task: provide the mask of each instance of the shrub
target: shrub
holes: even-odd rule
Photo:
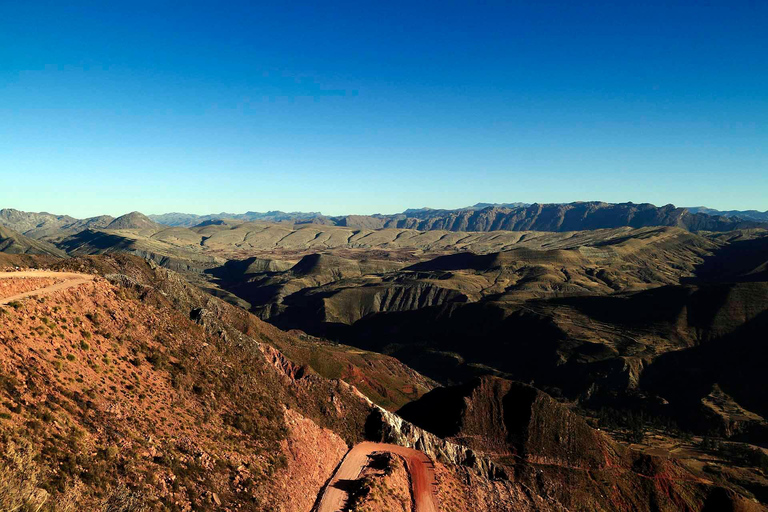
[[[146,360],[152,365],[155,370],[159,370],[165,368],[168,364],[168,357],[163,353],[156,349],[153,349],[150,353],[146,355]]]
[[[48,499],[48,493],[40,487],[40,470],[34,460],[34,455],[31,449],[18,446],[12,443],[8,445],[0,462],[0,494],[4,510],[40,510]]]
[[[150,509],[140,493],[131,490],[124,486],[121,486],[111,490],[102,507],[103,512],[143,512]]]
[[[117,456],[119,452],[119,448],[115,445],[110,445],[106,448],[105,452],[105,456],[109,459],[113,459]]]

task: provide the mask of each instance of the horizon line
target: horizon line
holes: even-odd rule
[[[400,215],[410,211],[426,210],[439,211],[464,211],[476,208],[482,209],[497,207],[517,208],[522,207],[557,205],[567,205],[589,203],[600,203],[610,205],[649,205],[656,208],[662,208],[671,206],[677,209],[707,209],[716,212],[749,212],[768,213],[768,208],[764,211],[756,209],[717,209],[702,205],[692,206],[677,206],[672,203],[667,203],[660,206],[649,202],[636,202],[632,201],[616,202],[597,200],[578,200],[566,202],[531,202],[513,201],[500,203],[480,202],[467,206],[452,208],[442,208],[426,206],[410,208],[400,211],[388,213],[359,213],[325,214],[321,211],[310,211],[294,210],[290,211],[270,209],[261,211],[255,210],[248,210],[242,213],[222,211],[221,212],[195,213],[180,211],[168,211],[161,213],[145,213],[139,210],[133,210],[119,215],[101,214],[82,217],[78,217],[64,213],[53,213],[45,210],[37,211],[24,210],[11,207],[4,207],[0,210],[13,210],[26,213],[31,213],[70,217],[79,220],[84,220],[104,216],[117,218],[134,213],[138,213],[150,217],[158,217],[166,215],[186,215],[199,217],[231,215],[236,216],[251,214],[263,214],[310,215],[332,218],[351,216],[387,216]],[[488,206],[477,207],[482,204]]]

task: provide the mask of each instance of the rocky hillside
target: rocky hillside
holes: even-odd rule
[[[159,225],[151,220],[146,216],[139,212],[131,212],[115,219],[106,226],[105,229],[112,230],[119,230],[123,229],[132,230],[156,230],[161,229]]]
[[[78,219],[65,215],[55,215],[47,213],[40,213],[26,212],[8,208],[0,210],[0,226],[4,226],[31,238],[45,240],[57,240],[79,232],[85,229],[98,229],[106,227],[114,218],[108,216],[101,216],[84,219]]]
[[[695,269],[720,245],[711,239],[676,228],[643,228],[635,230],[622,228],[589,233],[592,237],[570,236],[525,237],[507,251],[478,254],[466,251],[424,260],[415,264],[381,259],[354,260],[325,254],[308,255],[289,270],[260,271],[253,269],[237,274],[235,262],[228,263],[229,272],[212,271],[220,286],[253,305],[253,312],[281,326],[298,328],[322,334],[325,329],[338,330],[381,313],[396,313],[452,304],[507,300],[516,302],[536,298],[603,295],[647,289],[653,287],[679,284],[681,279],[692,276]]]
[[[309,510],[315,496],[351,443],[363,438],[365,421],[372,405],[342,380],[326,380],[309,367],[289,362],[269,343],[289,345],[293,338],[196,289],[174,274],[125,256],[64,260],[52,267],[98,274],[104,277],[40,299],[29,299],[2,307],[0,337],[0,433],[4,446],[0,458],[0,500],[12,510]],[[410,386],[411,397],[420,396],[418,374],[401,374],[401,386]],[[397,388],[390,382],[376,382],[376,371],[364,375],[372,388]],[[339,363],[353,374],[362,374],[351,357]],[[392,376],[402,372],[394,361],[387,367]],[[369,357],[365,369],[384,358]],[[338,347],[329,347],[324,354],[331,357]]]
[[[760,231],[703,236],[675,228],[642,228],[592,241],[572,237],[535,250],[524,247],[499,253],[446,255],[412,264],[350,260],[327,256],[309,257],[291,270],[232,272],[223,277],[220,285],[254,305],[252,311],[284,329],[297,328],[368,350],[390,354],[442,384],[461,382],[476,375],[493,374],[533,383],[555,395],[568,397],[596,410],[604,406],[628,408],[695,432],[763,442],[768,424],[760,365],[764,358],[761,339],[768,303],[766,292],[766,236]]]
[[[514,459],[576,467],[600,468],[615,462],[614,458],[623,456],[624,451],[605,436],[589,427],[585,421],[569,412],[544,393],[528,385],[493,377],[475,378],[462,385],[436,389],[417,400],[406,405],[397,412],[402,418],[449,441],[466,446],[500,460]]]
[[[636,238],[635,244],[644,244],[643,240],[661,235],[679,239],[678,246],[687,236],[695,248],[706,242],[713,235],[702,236],[690,233],[680,228],[625,228],[573,232],[501,231],[479,232],[425,231],[405,229],[362,229],[311,224],[302,225],[226,222],[222,221],[189,228],[128,224],[135,226],[123,229],[86,230],[62,240],[58,246],[73,254],[96,254],[118,251],[131,252],[177,270],[187,269],[198,272],[222,266],[229,261],[242,261],[252,258],[271,261],[283,269],[298,263],[302,257],[319,253],[357,260],[415,263],[441,255],[462,252],[481,254],[507,251],[516,248],[546,249],[575,248],[582,246],[605,247],[601,250],[593,251],[594,255],[615,256],[614,246]]]
[[[661,416],[700,434],[715,433],[726,436],[746,436],[754,442],[764,443],[768,414],[763,405],[767,397],[760,367],[766,356],[763,343],[768,307],[767,287],[765,282],[732,284],[672,286],[620,296],[530,300],[524,303],[485,301],[474,303],[453,303],[365,317],[346,329],[336,325],[333,332],[347,343],[394,355],[420,372],[442,382],[459,382],[478,374],[497,374],[532,382],[554,394],[576,399],[596,409],[607,405],[642,409],[650,416]]]
[[[135,498],[155,509],[243,505],[247,493],[255,511],[285,499],[306,511],[349,446],[364,438],[416,447],[437,458],[438,495],[455,510],[465,510],[466,503],[489,502],[488,510],[575,510],[582,501],[594,510],[643,510],[642,504],[659,503],[662,510],[749,506],[733,494],[768,501],[768,480],[763,479],[758,447],[768,445],[768,394],[762,376],[768,298],[765,230],[694,231],[688,213],[669,210],[677,226],[620,227],[579,231],[463,231],[386,228],[329,225],[358,222],[352,218],[301,225],[209,219],[192,228],[163,226],[136,212],[57,241],[68,255],[47,244],[7,230],[0,265],[74,270],[103,277],[78,289],[2,307],[0,374],[13,379],[0,401],[0,439],[14,441],[4,458],[8,474],[34,471],[39,477],[31,488],[9,480],[33,508],[51,497],[104,508],[109,500]],[[618,440],[645,439],[638,448],[650,454],[672,453],[665,443],[679,443],[688,467],[644,456],[602,435],[538,390],[487,375],[528,382],[602,422]],[[395,459],[365,476],[368,492],[358,503],[371,509],[381,485],[399,489],[403,476]],[[53,461],[69,453],[90,453],[62,474]],[[630,223],[659,218],[654,210],[634,204]],[[546,229],[560,229],[581,205],[567,207]],[[470,210],[476,214],[537,207],[484,205]],[[247,476],[257,484],[242,485],[229,461],[254,471]],[[582,218],[595,220],[615,205],[593,204]],[[66,448],[57,440],[72,430],[87,441]],[[408,218],[437,219],[451,214],[415,209]],[[215,461],[192,470],[192,461],[202,452]],[[89,466],[105,468],[97,484],[89,480]],[[180,448],[170,436],[191,438],[195,448]],[[300,500],[290,489],[298,485],[314,490]],[[662,480],[671,492],[647,486],[643,480]],[[439,384],[465,383],[460,389],[436,389]],[[391,413],[399,409],[422,429]],[[99,458],[107,449],[125,456]],[[661,448],[648,441],[654,428]],[[139,454],[170,453],[168,459]],[[319,464],[313,453],[327,454]]]
[[[387,357],[280,330],[193,287],[175,273],[130,256],[114,255],[49,261],[49,267],[101,276],[66,290],[2,307],[0,337],[0,496],[11,509],[28,510],[310,510],[324,484],[351,445],[365,438],[421,447],[436,458],[437,497],[447,510],[465,510],[480,502],[489,510],[643,510],[655,502],[658,510],[707,510],[711,503],[749,506],[735,492],[707,484],[674,464],[649,457],[627,456],[532,388],[494,384],[507,413],[491,414],[494,406],[477,408],[487,420],[476,422],[470,433],[492,439],[491,433],[512,432],[508,418],[541,417],[540,426],[524,428],[512,444],[479,442],[468,448],[462,435],[443,431],[444,441],[377,407],[348,383],[353,383],[381,405],[392,408],[418,398],[434,384]],[[404,477],[393,460],[391,467],[363,475],[371,491],[358,497],[367,510],[383,511],[374,499],[383,487],[403,490]],[[482,460],[526,455],[526,460],[499,471]],[[454,408],[444,407],[431,418],[441,426],[458,422]],[[525,389],[529,399],[503,399],[513,389]],[[386,492],[388,506],[408,504]],[[605,467],[600,456],[606,448],[610,454],[606,460],[619,466]]]
[[[46,255],[61,257],[65,257],[66,253],[51,244],[33,239],[7,228],[0,226],[0,253],[13,254],[23,254]]]
[[[510,479],[521,484],[538,496],[546,496],[552,510],[763,510],[744,489],[717,489],[709,486],[705,475],[692,473],[676,460],[644,455],[620,445],[604,434],[591,428],[584,420],[533,387],[492,377],[485,377],[457,387],[437,389],[398,411],[403,418],[451,442],[467,446],[492,458],[504,468]]]

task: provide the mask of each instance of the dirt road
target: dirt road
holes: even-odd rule
[[[0,298],[0,305],[7,304],[11,302],[34,296],[42,296],[47,295],[79,285],[93,280],[96,276],[92,275],[66,272],[44,271],[32,270],[34,271],[0,272],[0,279],[10,279],[15,278],[19,279],[26,278],[50,278],[63,279],[63,281],[50,286],[22,293],[7,297]]]
[[[434,495],[433,487],[436,483],[432,461],[421,451],[390,444],[367,442],[356,444],[348,453],[326,488],[315,512],[338,512],[344,510],[344,506],[348,497],[347,492],[336,485],[340,481],[357,479],[368,462],[368,456],[376,452],[388,452],[402,456],[405,460],[411,483],[411,494],[415,505],[414,512],[438,512],[437,500]]]

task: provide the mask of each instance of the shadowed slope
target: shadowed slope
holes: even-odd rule
[[[521,482],[535,493],[546,495],[553,508],[560,507],[567,510],[618,510],[646,511],[710,510],[715,502],[725,510],[764,510],[762,507],[732,491],[710,486],[704,479],[691,473],[675,460],[643,455],[624,447],[592,428],[583,420],[542,392],[523,384],[485,376],[457,387],[437,389],[398,411],[404,418],[428,430],[432,430],[449,440],[485,453],[505,465],[516,481]]]
[[[66,253],[48,243],[32,239],[10,229],[0,226],[0,252],[11,254],[21,254],[48,255],[62,257],[66,257]]]

